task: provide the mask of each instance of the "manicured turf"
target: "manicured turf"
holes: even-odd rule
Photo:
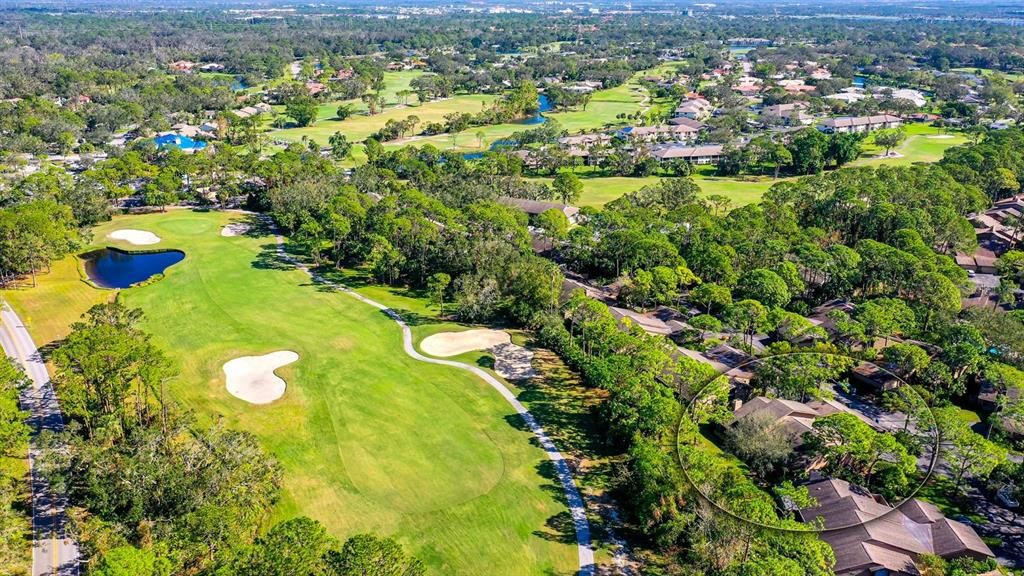
[[[757,202],[772,185],[785,179],[774,180],[761,177],[736,178],[730,177],[717,177],[713,175],[714,166],[699,166],[692,177],[701,189],[703,197],[715,194],[730,198],[733,208]],[[637,190],[645,186],[655,185],[662,179],[658,176],[638,177],[625,177],[592,175],[585,168],[578,171],[583,185],[583,192],[577,205],[582,206],[600,207],[626,194]],[[531,178],[530,180],[551,184],[552,178]]]
[[[652,72],[645,71],[636,73],[631,80],[617,87],[594,92],[586,110],[574,110],[559,112],[548,112],[545,116],[556,121],[566,130],[571,133],[601,130],[625,124],[626,121],[616,118],[620,114],[632,114],[645,108],[645,90],[637,83],[638,79]],[[511,134],[534,127],[515,123],[507,123],[495,125],[470,128],[454,136],[446,134],[400,142],[389,143],[388,147],[398,147],[410,144],[419,146],[428,143],[442,149],[451,149],[466,152],[474,152],[487,149],[493,142],[509,137]],[[481,132],[483,136],[482,147],[476,135]],[[662,70],[662,66],[654,70]]]
[[[968,139],[960,133],[944,131],[927,124],[910,124],[905,126],[907,138],[895,151],[903,157],[881,159],[877,157],[886,151],[875,145],[872,136],[868,136],[864,143],[861,158],[854,162],[854,165],[885,165],[905,166],[922,162],[936,162],[942,159],[945,150],[965,143]]]
[[[991,76],[998,71],[988,68],[974,68],[966,67],[964,68],[954,68],[950,70],[953,72],[963,72],[973,74],[979,74],[984,77]],[[1024,74],[1016,73],[1008,73],[1000,72],[1009,82],[1019,82],[1024,80]]]
[[[297,141],[306,136],[315,140],[322,145],[326,145],[329,137],[336,132],[344,133],[350,142],[361,141],[379,130],[390,119],[403,120],[412,114],[418,116],[422,125],[431,122],[443,122],[445,115],[455,112],[479,112],[495,97],[486,95],[462,95],[443,100],[435,101],[420,105],[389,108],[378,114],[371,116],[361,114],[350,117],[343,121],[332,119],[321,119],[306,127],[276,130],[269,133],[271,138],[289,141]],[[321,107],[320,118],[334,118],[333,111],[329,104]]]
[[[37,275],[37,286],[33,288],[30,279],[22,283],[15,289],[0,290],[0,299],[8,301],[29,328],[37,346],[41,348],[65,336],[71,323],[78,320],[83,312],[95,304],[109,300],[114,296],[114,292],[110,291],[93,289],[81,278],[79,260],[75,257],[69,257],[53,263],[51,270]]]
[[[181,375],[169,383],[170,394],[208,423],[222,418],[227,425],[254,432],[285,468],[283,497],[275,512],[276,521],[304,513],[321,521],[339,538],[366,530],[397,537],[428,564],[432,574],[541,574],[574,572],[577,557],[570,523],[565,534],[547,523],[565,512],[560,487],[543,452],[533,444],[511,407],[487,384],[463,371],[417,362],[402,353],[400,329],[381,312],[346,295],[317,288],[304,273],[276,263],[271,236],[223,238],[219,228],[242,215],[174,211],[167,214],[119,218],[96,229],[97,238],[118,227],[151,230],[163,238],[160,247],[184,249],[188,256],[157,283],[121,292],[125,304],[145,310],[144,326],[180,367]],[[221,365],[234,357],[291,349],[300,355],[299,361],[277,371],[289,384],[284,398],[268,406],[256,408],[232,397],[225,390]],[[79,283],[79,290],[109,295]]]

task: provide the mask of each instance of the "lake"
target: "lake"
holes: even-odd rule
[[[152,252],[128,252],[114,248],[105,248],[90,252],[81,256],[85,262],[86,274],[96,284],[105,288],[126,288],[162,273],[168,268],[184,259],[186,253],[176,250],[168,250]]]

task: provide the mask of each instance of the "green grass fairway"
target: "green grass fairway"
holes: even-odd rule
[[[153,231],[163,239],[158,248],[181,248],[188,255],[158,282],[121,292],[124,303],[145,310],[144,327],[174,360],[182,373],[168,384],[171,395],[207,423],[222,419],[228,426],[254,432],[285,467],[283,494],[273,520],[281,520],[301,514],[318,519],[339,539],[365,530],[396,537],[428,564],[431,574],[562,574],[575,572],[577,557],[572,525],[557,521],[568,514],[560,486],[547,458],[506,401],[484,382],[464,371],[415,361],[402,353],[400,328],[378,310],[341,293],[319,289],[306,274],[276,262],[272,236],[222,238],[220,228],[243,215],[175,210],[166,214],[120,217],[95,229],[96,239],[119,227]],[[284,398],[257,408],[227,394],[221,365],[235,357],[294,350],[301,359],[277,372],[289,384]],[[96,293],[81,304],[110,295],[78,282],[77,290]]]
[[[697,166],[692,177],[701,189],[703,197],[715,194],[726,196],[731,199],[733,208],[757,202],[772,185],[785,179],[774,180],[770,178],[752,177],[748,180],[741,178],[713,176],[714,166]],[[577,205],[599,208],[612,201],[626,194],[647,186],[657,184],[662,178],[657,176],[637,177],[603,176],[590,173],[587,168],[582,168],[577,171],[583,185],[583,191]],[[530,180],[551,185],[552,178],[530,178]]]
[[[945,151],[949,148],[967,143],[967,139],[963,134],[955,132],[944,132],[928,124],[915,123],[906,125],[907,138],[895,151],[903,155],[902,157],[881,159],[876,157],[886,151],[874,144],[873,136],[869,136],[864,142],[862,156],[852,164],[875,166],[884,164],[898,166],[906,166],[916,163],[925,162],[929,163],[941,160]]]
[[[306,136],[315,140],[322,145],[327,145],[328,138],[335,132],[341,132],[352,142],[363,140],[380,129],[389,119],[402,120],[411,115],[419,116],[422,125],[431,122],[443,122],[445,115],[455,112],[478,112],[495,98],[491,95],[463,95],[415,106],[391,107],[374,116],[358,115],[350,117],[343,121],[333,119],[337,103],[320,106],[319,119],[308,127],[275,130],[269,133],[271,138],[289,141],[297,141]]]
[[[961,68],[952,68],[951,72],[960,72],[972,74],[979,74],[984,77],[993,76],[997,71],[990,68],[977,68],[963,67]],[[1024,74],[1018,73],[1009,73],[998,71],[1001,74],[1010,82],[1019,82],[1024,80]]]
[[[0,300],[6,301],[16,310],[23,321],[28,325],[37,346],[42,347],[66,336],[71,323],[77,321],[83,312],[96,304],[109,300],[114,296],[114,292],[94,289],[82,279],[77,258],[69,257],[53,263],[50,272],[38,274],[37,287],[32,287],[29,279],[13,289],[0,290]]]
[[[663,66],[649,71],[639,72],[629,81],[617,87],[595,91],[586,110],[573,110],[561,112],[548,112],[545,116],[556,121],[566,130],[571,133],[595,131],[623,125],[624,121],[615,118],[619,113],[633,114],[649,105],[646,92],[637,82],[638,79],[655,71],[662,71],[668,68]],[[513,133],[537,127],[513,123],[470,128],[454,136],[446,134],[391,143],[387,147],[399,147],[411,144],[418,146],[429,143],[439,148],[470,152],[485,150],[495,141],[509,137]],[[483,136],[482,145],[477,136],[478,132]]]

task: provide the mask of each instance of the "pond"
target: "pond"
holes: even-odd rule
[[[150,252],[128,252],[114,248],[105,248],[90,252],[81,256],[85,262],[86,274],[96,284],[105,288],[127,288],[163,272],[168,268],[184,259],[186,253],[176,250],[169,250]]]
[[[532,117],[516,121],[515,124],[530,125],[536,125],[544,123],[546,119],[543,114],[555,109],[549,98],[544,94],[539,94],[538,99],[538,109],[536,115]],[[493,151],[503,147],[514,146],[515,142],[508,139],[500,139],[493,142],[487,150]],[[463,158],[467,160],[477,160],[484,156],[483,152],[464,153]]]
[[[516,122],[518,123],[528,125],[534,125],[543,123],[547,120],[543,115],[544,112],[552,111],[553,106],[549,98],[544,94],[540,94],[538,97],[538,110],[535,116]]]

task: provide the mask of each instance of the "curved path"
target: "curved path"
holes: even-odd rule
[[[66,497],[51,490],[48,481],[36,472],[36,461],[41,454],[35,444],[35,435],[44,430],[63,431],[64,424],[57,398],[44,361],[25,325],[14,311],[5,304],[0,304],[0,351],[4,351],[23,368],[31,383],[21,394],[20,402],[29,413],[28,422],[33,429],[33,436],[28,453],[32,507],[33,548],[32,553],[32,576],[78,576],[80,555],[77,543],[66,530]]]
[[[400,326],[403,334],[403,347],[406,354],[419,361],[453,367],[471,372],[486,382],[500,394],[516,411],[530,429],[554,465],[565,495],[573,520],[576,535],[580,576],[593,576],[595,572],[594,553],[591,544],[590,529],[585,510],[585,503],[578,490],[567,463],[535,418],[505,385],[481,368],[460,362],[433,358],[422,355],[414,349],[412,332],[397,312],[342,285],[326,279],[286,253],[284,249],[284,237],[274,232],[278,256],[310,275],[312,279],[318,283],[332,287],[384,312]]]

